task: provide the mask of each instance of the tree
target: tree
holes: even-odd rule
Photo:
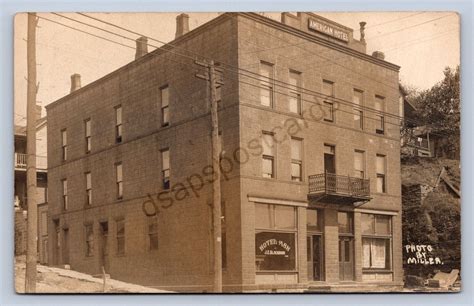
[[[444,79],[429,89],[422,91],[415,91],[410,93],[407,98],[416,108],[416,126],[420,127],[423,126],[429,131],[433,137],[438,139],[436,150],[442,152],[441,156],[445,156],[450,158],[459,159],[460,137],[460,69],[459,66],[455,68],[446,67],[444,71]]]
[[[413,97],[414,103],[419,111],[420,117],[424,124],[432,127],[435,131],[447,133],[454,136],[458,136],[460,132],[460,70],[458,65],[455,69],[448,67],[445,68],[444,72],[444,79],[429,89],[421,92]]]

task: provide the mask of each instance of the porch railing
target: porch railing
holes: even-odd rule
[[[23,153],[15,153],[14,159],[15,165],[15,169],[25,169],[26,171],[27,165],[27,154]],[[37,156],[36,159],[36,165],[37,169],[42,170],[46,170],[47,168],[47,161],[46,157],[41,156]]]

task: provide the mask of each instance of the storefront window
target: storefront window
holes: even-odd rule
[[[392,239],[391,222],[391,217],[385,215],[363,214],[361,216],[362,229],[363,261],[363,269],[374,269],[391,270],[391,249]]]
[[[294,271],[296,267],[296,208],[290,206],[263,204],[255,204],[255,218],[256,234],[255,238],[256,254],[256,271]]]

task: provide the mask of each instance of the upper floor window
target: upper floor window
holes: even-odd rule
[[[116,108],[115,106],[115,122],[115,135],[116,143],[121,143],[122,141],[122,108],[121,106],[117,106]]]
[[[289,111],[293,113],[300,114],[301,114],[301,73],[296,71],[290,70],[289,73],[289,82],[290,86],[289,95]]]
[[[67,179],[63,179],[61,182],[62,188],[62,198],[63,210],[67,210],[68,208],[68,194],[67,183]]]
[[[123,197],[123,180],[122,163],[117,163],[116,165],[115,163],[116,181],[116,193],[117,199],[122,199]]]
[[[91,205],[92,203],[92,185],[91,176],[91,172],[87,172],[86,174],[85,172],[86,188],[86,205]]]
[[[170,158],[169,149],[165,149],[161,151],[162,169],[162,181],[163,189],[169,189],[170,187]]]
[[[364,119],[363,106],[364,102],[363,101],[363,91],[354,88],[353,93],[353,102],[354,106],[353,110],[354,116],[353,114],[354,120],[354,128],[359,129],[364,129]]]
[[[274,134],[267,132],[263,132],[262,137],[262,146],[263,150],[262,161],[262,176],[266,178],[275,178],[274,167],[275,150],[274,145]]]
[[[161,93],[161,122],[162,126],[168,126],[169,124],[169,97],[170,99],[169,92],[169,86],[167,85],[160,89]]]
[[[376,115],[376,133],[379,134],[384,134],[385,123],[384,110],[384,97],[377,95],[375,97],[375,107],[374,107],[377,112]]]
[[[354,176],[357,178],[365,178],[365,155],[364,151],[355,150],[354,153]]]
[[[67,130],[65,129],[64,128],[61,132],[61,139],[62,155],[62,159],[63,161],[67,160]]]
[[[328,97],[334,97],[335,93],[334,92],[334,85],[333,81],[323,80],[322,93],[326,96],[325,99],[323,103],[324,117],[324,121],[329,122],[333,122],[334,120],[334,102],[329,98],[328,100]]]
[[[273,107],[273,64],[261,61],[260,64],[260,76],[261,74],[260,81],[260,101],[262,105],[269,107]]]
[[[291,141],[291,180],[294,181],[302,181],[302,140],[300,139],[292,138]]]
[[[381,193],[385,193],[386,191],[386,156],[378,154],[376,156],[376,179],[377,189],[376,187],[377,192]]]
[[[86,153],[90,153],[91,149],[91,121],[90,119],[86,119],[84,123],[85,127],[85,151]]]

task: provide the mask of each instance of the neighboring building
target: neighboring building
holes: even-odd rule
[[[15,230],[15,255],[25,254],[26,248],[26,221],[27,215],[26,211],[27,207],[26,172],[27,167],[26,142],[26,126],[21,126],[15,125],[14,138],[14,145],[15,149],[14,158],[15,180],[14,186]],[[37,113],[38,119],[36,125],[37,132],[36,137],[37,188],[35,202],[47,208],[47,122],[46,117],[41,117],[41,107],[37,105]],[[47,238],[47,231],[43,231],[39,237],[39,247],[41,248],[42,241]],[[46,263],[45,257],[40,256],[40,262]]]
[[[459,141],[455,142],[458,145],[453,145],[445,131],[436,127],[424,125],[420,123],[420,116],[419,111],[416,106],[407,99],[407,93],[404,88],[400,85],[401,115],[405,119],[403,124],[401,137],[402,145],[401,152],[403,157],[404,156],[432,157],[454,159],[460,160],[460,148]]]
[[[72,269],[92,274],[99,274],[103,268],[114,278],[145,285],[181,291],[210,291],[213,283],[212,216],[212,186],[209,182],[211,160],[210,113],[206,82],[195,77],[194,51],[221,64],[223,84],[218,91],[220,135],[222,144],[223,282],[225,291],[278,290],[283,289],[386,291],[401,288],[403,282],[401,232],[400,131],[398,77],[399,66],[384,61],[380,51],[367,56],[364,39],[354,40],[353,30],[311,13],[283,14],[281,23],[253,13],[225,13],[188,33],[187,15],[182,14],[177,17],[177,36],[169,52],[160,48],[146,55],[146,39],[137,40],[137,59],[129,64],[80,89],[79,76],[73,75],[72,93],[48,105],[49,217],[49,263],[55,265],[69,264]],[[236,72],[223,63],[257,73]],[[174,52],[191,56],[185,59]]]

